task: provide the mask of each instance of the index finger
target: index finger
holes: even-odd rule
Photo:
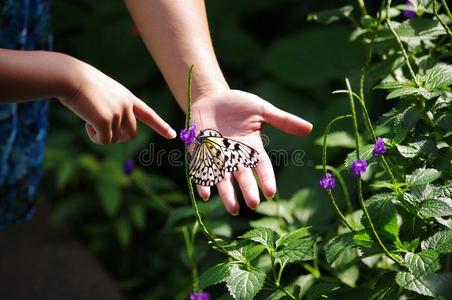
[[[175,138],[177,135],[175,130],[171,128],[171,126],[164,121],[158,114],[145,103],[141,99],[135,98],[134,106],[133,108],[136,118],[150,127],[164,137],[170,139]]]

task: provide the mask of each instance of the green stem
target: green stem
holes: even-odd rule
[[[392,259],[399,264],[401,262],[399,258],[395,256],[390,252],[387,249],[376,230],[366,206],[365,205],[363,197],[361,179],[358,175],[357,181],[358,191],[358,197],[365,216],[370,225],[371,230],[377,241],[385,253]],[[359,139],[357,117],[354,102],[353,92],[352,92],[350,84],[348,79],[346,79],[346,83],[349,94],[349,100],[352,113],[353,125],[355,139],[356,145],[356,149],[357,159],[360,159],[359,150]]]
[[[187,226],[183,226],[182,228],[182,232],[184,237],[185,245],[187,250],[187,254],[190,265],[192,271],[193,287],[193,291],[195,292],[199,292],[199,279],[196,262],[194,258],[193,252],[194,246],[193,242],[190,238],[190,237]]]
[[[332,166],[326,165],[326,169],[332,172],[334,175],[338,180],[344,195],[345,202],[347,206],[347,213],[349,213],[353,212],[353,209],[348,189],[344,179],[340,172],[335,168]],[[317,166],[314,168],[319,169],[323,169],[323,166]]]
[[[377,137],[370,119],[370,116],[367,109],[365,104],[362,100],[357,94],[350,90],[337,90],[339,91],[334,91],[333,94],[344,93],[346,93],[352,96],[356,100],[357,100],[359,104],[363,111],[363,113],[364,119],[367,125],[366,127],[369,131],[374,141],[376,141]],[[383,165],[386,171],[389,175],[393,184],[394,184],[398,183],[385,157],[381,155],[381,159],[383,163]]]
[[[364,0],[357,0],[358,4],[359,7],[362,15],[367,15],[367,11],[365,5]]]
[[[446,11],[446,12],[448,16],[452,23],[452,14],[445,0],[441,0],[443,6]]]
[[[324,134],[323,145],[323,149],[322,162],[324,176],[326,174],[327,150],[327,141],[328,135],[333,124],[337,121],[343,119],[353,117],[350,115],[344,115],[335,118],[331,121],[329,123],[326,128]],[[327,193],[331,200],[334,208],[336,212],[345,226],[346,226],[353,232],[355,231],[338,207],[336,200],[330,188],[329,190],[328,188]]]
[[[232,259],[237,260],[221,245],[220,245],[206,227],[201,217],[194,193],[193,186],[189,174],[189,158],[190,154],[187,146],[185,149],[185,172],[191,203],[194,210],[195,217],[204,234],[210,242],[214,245],[216,249]],[[188,128],[190,124],[191,116],[191,109],[192,97],[191,93],[192,89],[192,76],[194,65],[191,66],[189,70],[188,91],[188,109],[186,119],[186,128]]]
[[[451,30],[443,20],[439,17],[438,12],[436,8],[436,1],[433,1],[433,8],[434,14],[435,16],[446,31],[451,38],[452,38],[452,32]],[[450,14],[450,11],[449,12]]]
[[[412,67],[407,53],[404,47],[400,38],[394,29],[391,23],[390,18],[389,9],[390,11],[391,0],[387,0],[387,11],[385,20],[387,24],[389,29],[394,36],[397,42],[398,43],[404,57],[411,76],[417,87],[421,87],[418,81],[417,80],[416,76]]]

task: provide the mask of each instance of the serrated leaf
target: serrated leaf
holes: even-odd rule
[[[233,265],[230,270],[230,274],[226,281],[228,289],[230,293],[234,299],[245,300],[252,300],[261,289],[262,289],[266,275],[265,273],[258,269],[243,270],[241,266],[237,265]]]
[[[347,5],[342,7],[333,9],[325,10],[322,11],[309,14],[307,18],[309,22],[310,21],[315,21],[322,24],[330,24],[342,19],[350,17],[350,13],[351,14],[353,10],[353,6],[349,5]]]
[[[409,175],[406,176],[406,182],[410,183],[412,185],[417,185],[426,184],[432,182],[437,179],[441,176],[441,172],[435,169],[430,168],[428,169],[423,169],[419,168],[421,169],[417,169]]]
[[[434,250],[439,254],[446,254],[452,252],[452,231],[450,230],[447,230],[443,231],[439,231],[429,238],[421,243],[421,249],[426,250],[430,249]]]
[[[267,201],[262,203],[261,203],[256,210],[259,213],[268,216],[277,217],[281,217],[285,219],[291,225],[294,221],[292,216],[291,213],[292,208],[290,204],[286,201]]]
[[[452,208],[449,204],[444,201],[437,199],[428,199],[422,202],[420,207],[419,212],[422,216],[429,217],[441,217],[448,216],[452,215]]]
[[[331,264],[337,259],[342,252],[347,250],[356,247],[356,245],[353,240],[354,233],[350,232],[338,236],[329,241],[325,247],[325,252],[326,258],[328,263]]]
[[[440,267],[438,259],[438,254],[433,250],[426,250],[418,253],[414,253],[408,252],[405,256],[405,262],[407,267],[414,276],[419,277],[432,273],[436,272]]]
[[[200,289],[204,289],[210,286],[212,286],[222,282],[226,281],[227,277],[228,277],[231,266],[227,263],[222,263],[213,266],[208,269],[200,276],[199,281],[199,287]]]
[[[399,227],[397,221],[397,212],[392,200],[397,200],[394,194],[390,193],[384,193],[380,194],[377,194],[369,198],[365,203],[372,221],[377,231],[381,236],[384,240],[389,241],[396,244],[399,239]],[[367,218],[364,215],[361,220],[368,232],[372,232]]]
[[[420,112],[418,108],[414,106],[410,106],[402,112],[397,114],[394,119],[393,123],[395,135],[393,140],[397,143],[400,143],[405,139],[407,134],[413,130],[417,123],[420,119]]]
[[[360,159],[369,160],[372,156],[372,151],[375,145],[374,144],[370,144],[368,145],[367,145],[360,147]],[[354,161],[357,159],[356,150],[348,154],[345,160],[344,164],[347,169],[349,169]]]
[[[276,248],[278,248],[281,246],[287,245],[304,236],[308,235],[310,227],[304,227],[296,230],[282,235],[276,242]]]
[[[404,157],[409,158],[413,158],[423,153],[432,153],[436,151],[436,149],[435,145],[431,140],[427,139],[424,139],[419,141],[411,143],[408,143],[408,145],[405,145],[397,144],[396,147],[400,154]]]
[[[253,260],[259,256],[265,249],[264,245],[252,243],[248,241],[236,241],[227,246],[234,248],[228,252],[237,259],[237,260],[245,262],[249,262]]]
[[[397,296],[398,288],[394,281],[395,277],[392,272],[391,273],[387,273],[382,276],[378,281],[376,284],[374,290],[373,288],[374,293],[370,296],[369,300],[380,300],[397,299]]]
[[[374,89],[396,89],[405,87],[406,85],[410,83],[410,82],[389,81],[388,81],[387,82],[383,82],[374,87]]]
[[[424,85],[427,90],[433,91],[441,88],[446,87],[452,84],[452,66],[445,64],[440,63],[436,65],[432,68],[426,71],[424,77]]]
[[[420,279],[419,279],[412,274],[408,272],[398,272],[396,276],[396,282],[402,287],[409,290],[414,291],[420,294],[428,296],[433,296],[433,292],[431,290],[428,285],[427,285]]]
[[[396,282],[402,287],[409,290],[414,291],[420,294],[427,296],[436,296],[440,295],[446,297],[451,296],[450,282],[452,282],[452,273],[437,273],[431,274],[421,277],[417,277],[411,273],[407,272],[398,272],[396,276]]]
[[[368,234],[364,230],[360,230],[362,231],[359,231],[353,235],[353,241],[358,245],[366,248],[370,248],[375,246],[375,244]]]
[[[406,96],[419,94],[420,93],[420,89],[419,88],[411,87],[404,87],[393,90],[389,93],[386,98],[388,100],[396,98],[404,97]]]
[[[275,257],[283,261],[293,262],[310,260],[314,259],[316,251],[316,236],[305,236],[301,238],[293,240],[281,247],[278,251],[274,253]]]
[[[274,231],[269,228],[262,227],[258,227],[247,232],[243,235],[239,238],[241,238],[253,241],[261,244],[267,247],[273,247],[274,243]]]

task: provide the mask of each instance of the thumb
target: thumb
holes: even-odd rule
[[[297,135],[306,135],[310,133],[313,127],[311,123],[305,120],[287,112],[280,109],[267,102],[267,103],[264,107],[264,121],[270,125],[288,134]]]
[[[170,139],[175,138],[177,134],[174,129],[173,129],[153,110],[145,103],[141,100],[135,97],[134,106],[134,113],[137,119],[153,129],[161,135],[166,138]]]

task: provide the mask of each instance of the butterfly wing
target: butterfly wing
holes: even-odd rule
[[[194,183],[204,186],[212,186],[224,179],[225,172],[224,163],[219,157],[215,155],[216,151],[209,150],[209,145],[206,141],[196,146],[190,161],[189,170],[189,174]]]
[[[225,161],[225,165],[226,171],[230,172],[234,172],[238,170],[239,163],[241,163],[246,167],[252,168],[256,167],[259,161],[258,157],[259,153],[251,147],[241,142],[227,138],[221,137],[208,137],[207,139],[214,145],[222,150],[222,154],[221,159]]]

